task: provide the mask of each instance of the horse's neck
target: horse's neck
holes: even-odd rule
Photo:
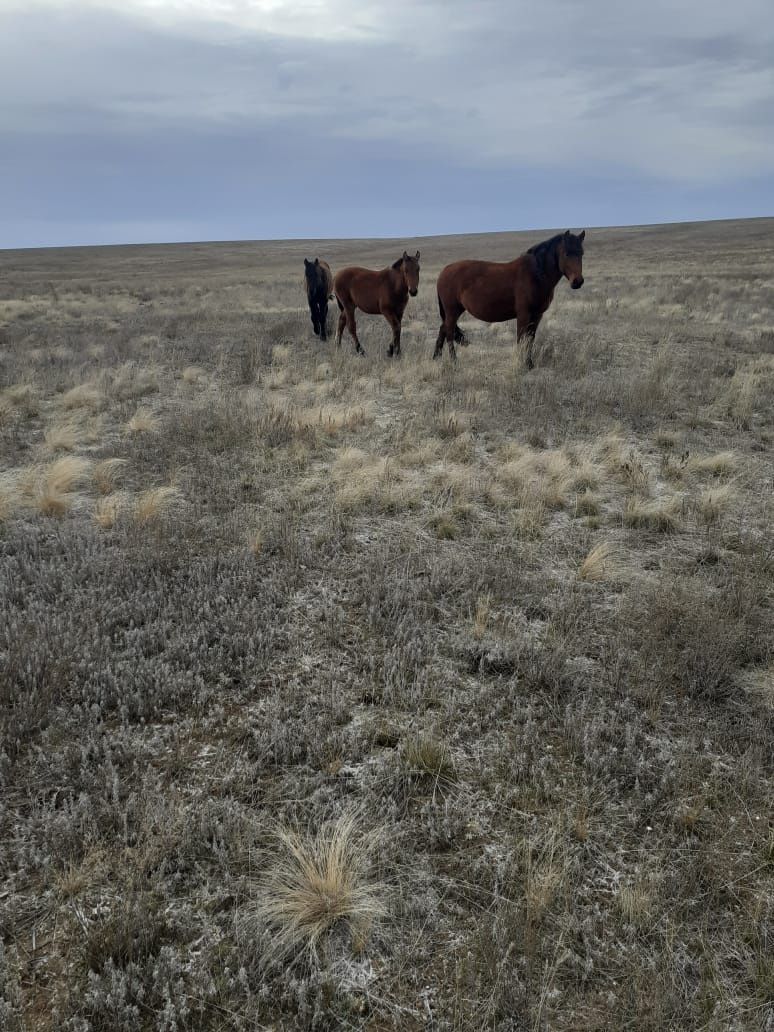
[[[552,254],[549,260],[543,263],[538,263],[534,256],[528,254],[526,257],[531,258],[534,271],[539,283],[543,285],[547,292],[553,291],[561,279],[562,274],[560,270],[556,256]]]
[[[391,288],[397,294],[408,292],[402,270],[388,267],[387,271]]]

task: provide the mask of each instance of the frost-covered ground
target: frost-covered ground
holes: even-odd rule
[[[512,257],[548,233],[406,241],[213,245],[0,253],[0,1027],[11,1030],[486,1029],[770,1030],[774,1025],[772,768],[774,509],[774,222],[765,221],[587,232],[583,291],[561,287],[540,331],[538,369],[526,374],[511,342],[514,327],[467,323],[471,342],[456,364],[430,361],[438,322],[433,282],[442,264],[461,256]],[[422,248],[420,295],[408,304],[401,362],[387,360],[387,323],[360,316],[366,360],[313,338],[301,286],[304,256],[381,266],[412,246]]]

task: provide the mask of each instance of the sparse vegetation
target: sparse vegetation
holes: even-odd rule
[[[255,244],[0,253],[0,1024],[11,1032],[246,1032],[253,1029],[488,1030],[768,1032],[774,1022],[772,960],[774,618],[772,226],[764,222],[589,232],[582,292],[560,288],[538,334],[535,369],[527,375],[512,345],[513,327],[469,323],[457,364],[430,361],[438,322],[433,276],[453,257],[513,255],[541,234],[423,242],[421,290],[405,311],[402,361],[389,363],[384,320],[359,319],[366,359],[313,339],[293,249]],[[393,245],[335,242],[323,251],[333,264],[384,265]]]

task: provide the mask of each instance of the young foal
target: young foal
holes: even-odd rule
[[[355,313],[357,307],[367,314],[382,314],[389,323],[393,334],[387,356],[399,356],[401,352],[400,338],[402,317],[410,295],[416,297],[419,280],[419,250],[413,258],[404,251],[403,256],[389,267],[378,272],[358,267],[349,267],[339,271],[334,278],[334,290],[340,311],[336,342],[339,347],[345,324],[354,340],[357,354],[365,354],[357,335]]]
[[[332,296],[333,277],[328,263],[317,258],[312,262],[305,258],[304,262],[305,272],[305,283],[310,312],[315,335],[319,335],[321,340],[326,340],[327,326],[328,301]]]
[[[437,287],[441,323],[433,357],[439,358],[446,340],[452,358],[456,358],[455,341],[464,343],[464,337],[456,324],[465,311],[484,322],[499,322],[517,318],[517,341],[527,338],[526,364],[528,369],[533,368],[533,342],[540,320],[552,301],[555,288],[564,275],[576,290],[583,285],[582,265],[584,230],[578,235],[566,232],[534,246],[513,261],[504,263],[469,260],[458,261],[445,267],[438,278]]]

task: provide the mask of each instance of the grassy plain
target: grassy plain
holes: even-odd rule
[[[774,219],[746,222],[587,231],[583,290],[561,286],[538,335],[537,369],[527,374],[513,343],[514,326],[463,322],[471,340],[455,364],[430,360],[438,322],[433,282],[442,265],[460,256],[510,258],[549,232],[414,240],[214,244],[0,253],[0,1025],[9,1032],[268,1029],[737,1030],[774,1028],[774,864],[772,718],[774,710]],[[420,294],[408,304],[400,363],[387,360],[388,324],[360,315],[365,360],[314,339],[302,290],[303,256],[382,267],[407,248],[422,248]]]

